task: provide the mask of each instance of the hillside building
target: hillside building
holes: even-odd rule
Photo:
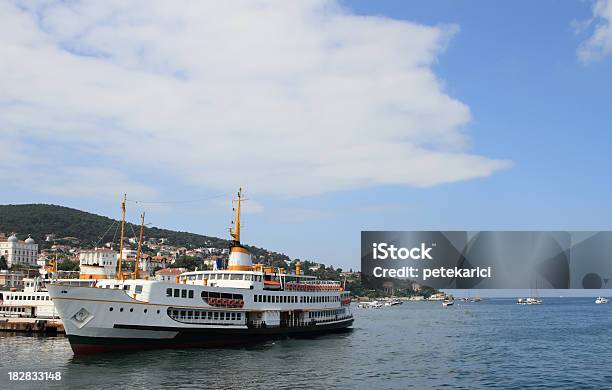
[[[8,266],[10,267],[15,264],[21,264],[33,266],[37,266],[38,250],[38,244],[30,237],[23,241],[19,240],[16,235],[12,235],[7,238],[3,233],[0,237],[0,256],[4,256]]]

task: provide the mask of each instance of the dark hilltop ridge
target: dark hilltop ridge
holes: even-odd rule
[[[81,247],[93,247],[113,223],[119,223],[115,219],[63,206],[47,204],[24,204],[20,205],[0,205],[0,231],[8,234],[16,233],[20,239],[24,239],[30,234],[36,241],[42,249],[52,244],[45,241],[47,234],[53,234],[59,241],[63,238],[77,239]],[[221,238],[180,231],[176,231],[154,227],[145,227],[144,234],[147,238],[166,238],[171,245],[190,249],[202,247],[229,248],[229,241]],[[289,256],[262,248],[246,246],[257,259],[272,263],[289,260]],[[108,231],[101,243],[112,241],[115,228]],[[126,224],[127,237],[131,237],[132,229]],[[138,232],[139,226],[133,225],[134,229]]]

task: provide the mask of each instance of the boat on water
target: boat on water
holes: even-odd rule
[[[366,302],[362,302],[358,304],[358,307],[367,309],[370,308],[374,308],[376,309],[381,308],[385,305],[383,303],[377,300],[373,300],[375,301]]]
[[[24,289],[21,291],[14,289],[7,291],[0,291],[0,317],[12,317],[35,318],[48,319],[59,318],[58,312],[55,308],[47,290],[47,285],[52,281],[41,277],[24,278]],[[59,281],[65,285],[86,286],[92,285],[93,281],[89,280],[73,279],[64,279]]]
[[[596,304],[606,304],[608,303],[608,299],[602,296],[598,296],[595,301]]]
[[[234,228],[229,230],[232,238],[228,264],[225,269],[185,272],[172,281],[148,280],[124,277],[120,265],[122,252],[120,248],[119,266],[116,278],[99,280],[91,287],[74,286],[58,283],[47,287],[62,321],[74,354],[82,354],[121,350],[134,351],[141,349],[238,346],[283,336],[307,336],[346,330],[354,321],[350,308],[350,295],[338,281],[326,281],[302,274],[298,263],[293,273],[253,263],[250,253],[240,242],[240,211],[242,195],[240,190],[238,194]],[[125,221],[125,196],[122,203],[122,225]],[[120,245],[124,242],[122,233]]]
[[[538,305],[543,303],[543,300],[538,298],[529,297],[527,298],[518,298],[517,300],[517,304],[526,305]]]
[[[386,306],[393,306],[402,305],[403,303],[400,299],[396,298],[389,298],[391,299],[387,299],[384,304]]]
[[[442,302],[442,306],[444,307],[448,307],[454,305],[454,300],[450,299],[446,299]]]

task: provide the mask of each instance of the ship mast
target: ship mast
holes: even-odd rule
[[[138,243],[137,254],[135,262],[134,279],[138,279],[139,277],[139,264],[141,256],[142,250],[142,245],[144,226],[145,213],[144,211],[141,215],[140,235]]]
[[[234,230],[230,229],[230,234],[233,239],[233,246],[240,246],[240,219],[241,205],[242,197],[241,192],[241,188],[240,188],[237,195],[237,206],[235,210],[235,225],[233,229]]]
[[[120,245],[119,249],[118,266],[117,279],[123,280],[122,263],[122,253],[123,249],[124,231],[125,220],[126,208],[126,195],[125,193],[121,204],[122,213],[121,228]]]

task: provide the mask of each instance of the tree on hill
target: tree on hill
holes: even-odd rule
[[[64,260],[64,261],[58,264],[58,270],[65,271],[78,271],[80,270],[79,263],[78,261]]]

